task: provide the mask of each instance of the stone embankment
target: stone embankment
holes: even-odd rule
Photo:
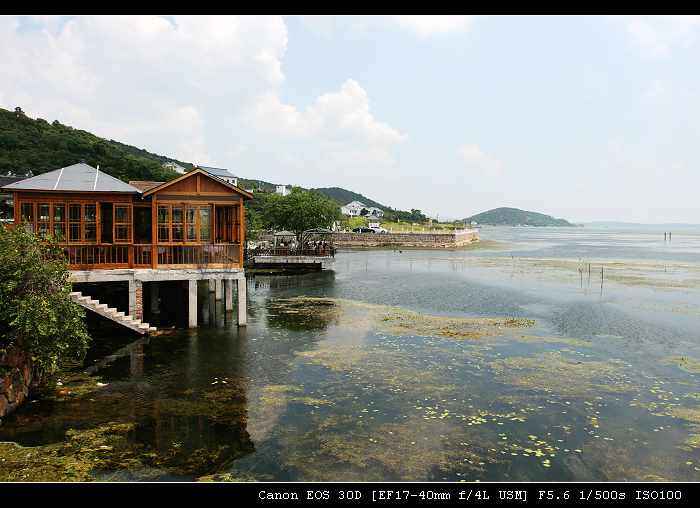
[[[452,232],[390,233],[333,233],[333,240],[336,247],[364,248],[375,247],[399,247],[422,248],[441,248],[446,249],[455,248],[479,241],[479,233],[477,229],[467,229]]]
[[[34,364],[29,354],[11,346],[6,352],[0,354],[0,419],[13,411],[22,404],[36,386],[39,380],[34,368]]]

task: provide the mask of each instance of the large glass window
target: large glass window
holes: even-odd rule
[[[51,221],[50,210],[51,206],[47,203],[42,203],[38,205],[37,230],[37,234],[42,237],[47,236],[50,232],[50,219]]]
[[[84,241],[89,242],[96,242],[96,204],[83,204],[84,212]]]
[[[169,206],[158,206],[158,242],[170,242],[170,210]]]
[[[129,205],[118,205],[114,204],[114,238],[115,242],[121,242],[128,243],[131,239],[131,209]]]
[[[80,204],[69,204],[69,242],[78,242],[82,241],[81,226],[81,208],[82,208]]]
[[[205,206],[199,208],[199,223],[200,241],[206,242],[211,240],[211,209],[209,206],[203,207]]]
[[[33,211],[34,207],[33,203],[21,203],[21,217],[22,221],[33,222],[34,215]]]
[[[193,242],[197,240],[196,219],[196,208],[191,207],[187,207],[186,212],[186,240],[189,242]]]
[[[184,238],[184,223],[183,208],[180,206],[173,206],[171,212],[172,210],[172,220],[171,237],[173,242],[182,242]]]
[[[66,237],[66,215],[65,204],[59,203],[55,203],[53,206],[53,235],[57,241],[65,241]]]

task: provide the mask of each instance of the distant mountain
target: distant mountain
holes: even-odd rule
[[[385,211],[391,210],[391,208],[368,198],[364,195],[341,188],[335,187],[328,188],[316,188],[311,190],[318,192],[339,203],[341,206],[349,203],[353,201],[359,201],[368,206],[379,208]]]
[[[480,224],[491,225],[501,225],[516,226],[520,225],[527,226],[575,226],[564,219],[559,219],[548,215],[514,208],[500,207],[466,218],[465,221],[475,221]]]

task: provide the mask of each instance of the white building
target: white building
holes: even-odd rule
[[[380,209],[376,207],[370,207],[366,209],[367,211],[367,216],[375,218],[379,218],[383,217],[384,213],[383,210]]]
[[[285,196],[289,194],[289,189],[287,185],[276,185],[276,191],[275,189],[276,194],[278,194],[282,196]]]
[[[186,168],[174,162],[170,161],[163,164],[162,165],[163,168],[169,169],[176,172],[180,174],[184,174],[186,170]]]
[[[199,168],[213,176],[225,181],[237,187],[238,185],[238,177],[236,176],[227,169],[211,167],[201,166],[196,166]]]
[[[363,209],[366,209],[366,205],[364,203],[357,201],[353,201],[341,207],[341,213],[347,216],[353,217],[360,216]]]

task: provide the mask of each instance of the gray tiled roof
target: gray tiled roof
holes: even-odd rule
[[[227,169],[211,167],[203,166],[196,166],[199,168],[214,176],[221,177],[235,178],[236,177],[231,171]]]
[[[79,163],[29,178],[7,185],[3,188],[9,190],[65,191],[102,192],[141,193],[138,189],[91,166],[85,163]]]

